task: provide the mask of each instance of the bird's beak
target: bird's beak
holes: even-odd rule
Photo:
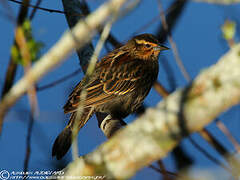
[[[154,49],[156,51],[168,50],[169,48],[163,45],[157,45],[159,46],[155,46]]]

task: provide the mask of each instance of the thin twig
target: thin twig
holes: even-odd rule
[[[184,12],[184,9],[189,1],[187,0],[174,0],[170,6],[166,11],[165,9],[166,19],[166,20],[168,31],[166,31],[164,26],[163,25],[159,26],[159,28],[156,35],[161,43],[165,42],[167,39],[169,34],[171,34],[171,33],[179,19],[180,19],[181,14]]]
[[[193,1],[199,2],[203,2],[216,4],[217,6],[217,4],[222,5],[231,5],[232,3],[232,5],[240,2],[240,0],[195,0]]]
[[[28,166],[30,158],[31,148],[31,140],[32,132],[34,121],[34,115],[31,110],[30,114],[30,118],[28,126],[27,134],[26,143],[26,150],[24,162],[24,172],[27,172],[28,170]],[[26,178],[24,175],[25,179],[27,179],[27,175]]]
[[[131,34],[131,37],[144,31],[148,28],[154,23],[159,20],[159,15],[158,15],[154,17],[149,21],[145,24],[143,25],[134,32]],[[130,38],[129,36],[128,39]]]
[[[159,167],[162,172],[163,180],[171,180],[171,176],[170,178],[169,174],[166,169],[162,161],[163,160],[158,160],[157,163]]]
[[[40,7],[33,5],[29,4],[28,6],[32,8],[34,8],[45,11],[52,13],[59,13],[64,14],[64,12],[60,10],[57,10],[51,9]],[[22,4],[22,2],[21,1],[13,0],[7,0],[18,4]]]
[[[40,4],[41,4],[42,0],[38,0],[35,5],[35,6],[32,11],[29,17],[29,18],[31,21],[34,17]]]
[[[175,3],[174,3],[166,10],[166,14],[169,14],[170,14],[172,21],[172,24],[175,24],[177,19],[177,18],[181,12],[183,6],[186,4],[187,0],[176,0]],[[158,20],[159,20],[159,15],[158,15],[154,17],[149,21],[145,24],[143,25],[139,28],[133,33],[132,33],[130,37],[126,38],[129,39],[131,37],[144,31],[148,28],[154,23]],[[161,43],[163,43],[164,40],[165,42],[165,38],[167,35],[166,31],[164,29],[164,33],[161,28],[158,34],[157,32],[157,35]],[[172,26],[168,27],[168,29],[171,29],[174,27]],[[174,14],[171,14],[169,13],[174,12]],[[178,4],[182,3],[181,4],[181,5]]]
[[[149,169],[150,168],[160,173],[164,173],[162,172],[164,171],[152,165],[149,165]],[[178,177],[179,177],[179,174],[169,171],[165,170],[166,173],[173,176]]]
[[[177,63],[183,75],[188,82],[192,81],[191,80],[189,73],[187,72],[183,64],[178,52],[176,44],[173,39],[170,32],[169,31],[168,26],[166,20],[166,19],[162,5],[161,0],[158,0],[158,4],[160,13],[160,17],[164,28],[166,32],[169,32],[168,38],[170,43],[173,50],[173,53]]]
[[[153,86],[158,93],[159,94],[163,97],[165,98],[166,97],[170,94],[169,93],[163,86],[162,84],[161,86],[161,83],[157,81],[153,84],[155,85]]]
[[[208,143],[212,145],[215,149],[226,161],[230,166],[232,168],[231,175],[235,177],[239,175],[239,169],[238,169],[240,165],[239,161],[233,156],[229,156],[229,154],[226,148],[217,141],[218,140],[214,138],[211,133],[204,128],[200,133]]]
[[[208,143],[213,146],[218,153],[224,157],[226,157],[226,156],[228,153],[227,149],[218,142],[206,128],[203,129],[203,130],[199,132],[202,137],[206,140],[207,140]]]
[[[223,132],[226,137],[228,137],[228,138],[232,143],[233,144],[235,149],[237,152],[238,153],[240,153],[240,146],[238,142],[233,136],[228,129],[224,124],[224,123],[219,120],[216,122],[217,127]]]
[[[161,59],[160,63],[161,63],[162,70],[165,71],[168,84],[169,84],[169,88],[168,93],[170,93],[176,90],[177,86],[176,76],[175,78],[174,73],[174,71],[170,65],[168,59],[167,60],[165,56],[162,56]]]
[[[230,166],[231,168],[231,173],[233,177],[235,177],[239,176],[239,167],[240,165],[238,160],[233,156],[229,156],[229,154],[226,148],[219,143],[211,134],[211,133],[204,128],[204,129],[200,131],[201,136],[206,140],[207,140],[208,143],[213,146],[218,153],[223,157]]]
[[[9,90],[12,86],[14,81],[17,69],[17,65],[13,59],[12,56],[11,56],[9,60],[9,62],[7,70],[5,76],[5,80],[3,86],[3,88],[1,94],[1,100],[4,96]],[[1,133],[1,129],[0,131]]]
[[[29,4],[28,7],[29,7],[45,11],[52,13],[55,13],[66,14],[66,12],[59,10],[50,9],[41,7],[36,6],[38,5],[33,5]],[[22,4],[22,2],[15,0],[7,0],[18,4]],[[81,14],[75,13],[70,14],[73,16],[81,16]]]
[[[226,166],[221,162],[217,159],[211,155],[197,143],[193,139],[192,137],[187,138],[190,140],[191,144],[203,154],[210,160],[217,165],[221,167],[227,171],[227,172],[232,173],[231,169]]]
[[[79,69],[75,71],[57,80],[54,80],[56,81],[50,83],[36,88],[37,91],[42,91],[55,86],[75,76],[81,72],[81,70]]]

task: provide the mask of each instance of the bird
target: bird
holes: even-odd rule
[[[72,143],[73,127],[74,123],[77,122],[78,131],[84,126],[94,113],[98,112],[110,114],[113,118],[122,119],[134,112],[141,106],[158,76],[159,69],[158,58],[161,51],[169,49],[165,46],[160,44],[158,40],[154,35],[145,33],[135,36],[120,47],[112,51],[105,56],[97,63],[94,71],[90,77],[84,77],[76,86],[70,95],[64,107],[64,113],[70,113],[70,119],[67,125],[56,139],[52,148],[52,156],[55,157],[59,160],[67,153],[70,148]],[[78,107],[81,102],[83,105],[83,111],[80,118],[76,121]],[[81,97],[81,93],[84,89],[86,93],[86,98],[84,98],[84,103],[82,103]]]

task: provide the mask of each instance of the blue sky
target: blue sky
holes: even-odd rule
[[[240,5],[228,6],[215,5],[204,3],[198,3],[190,1],[187,5],[172,33],[174,39],[178,48],[180,56],[187,70],[192,78],[196,77],[200,71],[216,63],[219,58],[229,49],[222,37],[220,28],[226,19],[238,21]],[[39,92],[37,96],[39,105],[40,113],[39,117],[35,121],[31,143],[32,148],[29,166],[29,171],[42,170],[52,170],[60,163],[51,157],[51,148],[55,138],[67,122],[67,116],[63,114],[62,108],[68,96],[75,84],[79,82],[83,76],[81,73],[76,76],[55,87]],[[10,111],[6,117],[0,142],[0,170],[5,169],[9,171],[22,171],[26,148],[26,137],[29,118],[29,104],[26,96],[23,96]],[[115,23],[111,31],[119,41],[124,41],[130,38],[134,32],[138,31],[141,27],[159,14],[157,1],[143,0],[137,8],[126,16]],[[32,23],[33,27],[34,37],[44,43],[44,47],[42,53],[46,52],[61,36],[68,27],[65,18],[63,14],[51,13],[43,11],[38,11]],[[12,44],[14,35],[14,25],[1,13],[0,14],[1,33],[0,68],[0,90],[1,90],[9,60],[10,48]],[[79,133],[79,153],[82,155],[92,151],[99,145],[104,142],[106,138],[98,127],[94,116]],[[195,164],[191,171],[192,173],[200,169],[204,171],[211,169],[210,173],[222,172],[224,178],[230,176],[223,172],[221,168],[216,166],[194,148],[187,139],[183,141],[185,149],[194,160]],[[49,83],[80,68],[76,54],[72,54],[66,61],[44,77],[39,83],[39,86]],[[229,128],[235,137],[240,140],[238,130],[240,126],[239,119],[240,115],[239,106],[236,106],[229,111],[224,113],[220,118]],[[166,51],[160,57],[160,61],[168,61],[173,71],[173,75],[176,81],[177,87],[184,87],[187,83],[176,64],[172,51]],[[159,179],[159,174],[149,168],[145,168],[133,179],[148,179],[151,175],[151,179]],[[213,124],[208,129],[232,152],[234,148],[217,129]],[[44,0],[41,5],[41,7],[63,10],[61,1],[54,0],[48,1]],[[153,106],[162,99],[153,89],[145,101],[148,106]],[[158,80],[169,90],[169,85],[166,73],[160,65],[160,70]],[[222,158],[213,150],[197,135],[192,135],[199,143],[216,157],[222,160]],[[160,18],[141,33],[156,33],[157,29],[160,24]],[[98,0],[87,0],[92,11],[99,6],[104,1]],[[173,161],[171,156],[164,160],[168,169],[174,171]],[[19,5],[8,2],[16,17],[18,11]],[[16,82],[22,76],[23,72],[22,67],[18,67]],[[173,0],[162,0],[165,10]],[[71,161],[71,153],[68,153],[63,162],[67,162]],[[129,124],[135,117],[131,116],[126,120]],[[8,11],[0,6],[0,13]],[[98,37],[98,36],[92,38],[95,45]],[[101,55],[102,57],[107,51],[103,49]],[[170,47],[168,42],[165,44]],[[32,3],[37,1],[33,0]]]

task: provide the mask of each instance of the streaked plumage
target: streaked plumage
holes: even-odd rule
[[[102,112],[110,114],[115,118],[124,118],[131,113],[135,112],[142,103],[149,92],[158,75],[158,56],[161,50],[169,49],[167,47],[161,46],[155,37],[150,34],[141,34],[143,35],[136,36],[121,47],[112,51],[104,57],[97,64],[94,72],[87,83],[85,83],[85,78],[77,85],[69,96],[68,100],[64,108],[64,113],[71,113],[71,115],[69,123],[55,141],[53,148],[52,155],[57,157],[57,159],[61,159],[63,157],[70,147],[72,142],[72,126],[76,116],[76,111],[80,102],[80,96],[82,89],[86,89],[87,95],[85,102],[84,112],[78,125],[79,130],[83,127],[90,117],[96,112]]]

